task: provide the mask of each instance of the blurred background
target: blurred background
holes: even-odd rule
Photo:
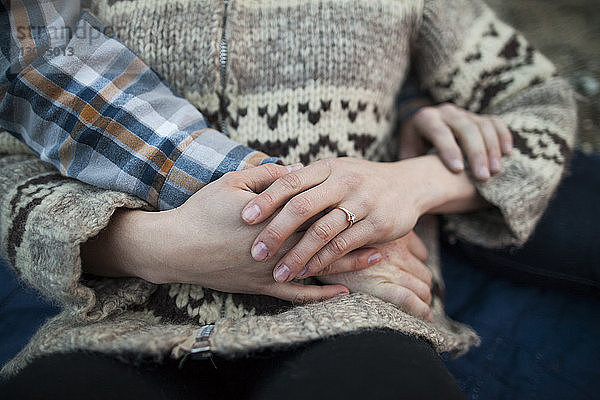
[[[578,93],[579,119],[579,138],[580,148],[586,152],[600,152],[600,0],[487,0],[486,2],[493,7],[501,18],[521,31],[525,37],[547,56],[557,65],[562,76],[567,77]]]

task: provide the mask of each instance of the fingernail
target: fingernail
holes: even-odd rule
[[[260,208],[256,205],[252,205],[243,211],[242,216],[242,217],[246,222],[251,223],[255,221],[260,215]]]
[[[428,321],[432,322],[434,318],[434,316],[432,312],[430,311],[427,316]]]
[[[308,269],[308,266],[305,266],[302,270],[296,277],[297,278],[303,278],[306,276],[303,276],[307,273]]]
[[[368,257],[368,265],[370,266],[381,261],[382,257],[383,256],[379,253],[375,253]]]
[[[488,168],[484,167],[480,167],[477,173],[477,174],[480,179],[487,179],[491,176],[490,175]]]
[[[297,163],[295,164],[294,164],[286,166],[288,172],[293,172],[298,170],[304,167],[302,163]]]
[[[259,242],[252,248],[251,253],[252,257],[257,261],[262,261],[266,259],[269,253],[269,251],[266,245],[262,242]]]
[[[282,265],[278,267],[274,275],[275,280],[278,282],[282,282],[286,281],[290,274],[290,270],[286,265],[282,264]]]
[[[509,154],[510,154],[512,150],[512,146],[511,146],[510,142],[504,142],[502,146],[503,146],[503,152],[508,155]]]
[[[496,173],[500,171],[501,169],[501,165],[499,161],[499,160],[494,158],[490,160],[490,168],[492,172]]]
[[[453,159],[455,160],[451,160],[450,163],[453,169],[457,171],[461,171],[464,170],[464,164],[462,160],[458,159]]]
[[[348,292],[342,292],[338,294],[337,293],[336,297],[346,296],[350,293]]]

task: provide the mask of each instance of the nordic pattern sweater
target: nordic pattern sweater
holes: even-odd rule
[[[339,0],[247,1],[193,0],[95,1],[93,10],[101,21],[113,27],[116,35],[232,139],[290,163],[300,161],[306,163],[328,156],[363,157],[372,160],[394,159],[393,100],[411,65],[435,101],[450,101],[471,111],[500,115],[513,133],[515,148],[503,161],[503,171],[485,183],[475,182],[480,194],[494,207],[473,213],[445,216],[446,229],[458,238],[489,247],[522,244],[530,235],[559,182],[573,142],[575,130],[575,108],[571,88],[556,74],[553,65],[479,0]],[[439,351],[464,352],[479,339],[471,329],[446,317],[440,297],[433,297],[434,323],[424,322],[383,301],[362,292],[300,307],[267,297],[231,294],[187,284],[154,285],[139,279],[119,279],[82,276],[79,245],[103,230],[118,207],[141,208],[149,205],[131,195],[100,189],[62,176],[5,132],[0,137],[0,238],[3,256],[11,261],[20,278],[63,307],[61,313],[46,323],[2,372],[13,375],[34,358],[53,352],[94,350],[128,359],[176,357],[198,354],[242,355],[267,347],[279,347],[364,329],[387,327],[425,338]],[[435,226],[425,223],[416,228],[430,249],[429,266],[441,286]]]

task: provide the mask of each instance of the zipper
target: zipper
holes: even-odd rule
[[[211,357],[211,349],[209,339],[215,325],[213,324],[202,326],[196,333],[195,341],[190,351],[189,356],[193,359],[205,359]]]
[[[224,0],[224,11],[222,25],[222,35],[221,39],[219,60],[220,62],[220,86],[221,91],[220,102],[220,118],[221,132],[228,137],[226,123],[226,107],[225,96],[226,76],[228,56],[228,46],[226,34],[227,15],[229,0]]]

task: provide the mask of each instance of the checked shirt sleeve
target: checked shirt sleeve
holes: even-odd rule
[[[54,165],[62,174],[102,188],[133,194],[159,209],[170,209],[178,206],[204,185],[228,172],[278,160],[233,141],[210,127],[200,112],[186,100],[175,93],[158,74],[114,36],[88,11],[79,11],[79,2],[70,0],[49,1],[18,0],[0,3],[1,46],[0,59],[0,127],[23,141],[45,161]]]

